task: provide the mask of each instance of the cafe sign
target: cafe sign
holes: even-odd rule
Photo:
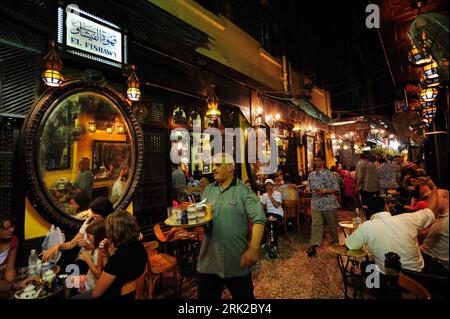
[[[122,63],[127,63],[125,50],[126,44],[126,37],[123,33],[120,27],[108,21],[79,9],[77,5],[68,5],[64,11],[61,7],[58,10],[58,42],[65,45],[67,52],[86,58],[113,65],[118,66]]]

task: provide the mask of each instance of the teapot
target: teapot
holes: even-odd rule
[[[46,270],[42,275],[42,280],[45,282],[50,283],[55,279],[56,275],[54,271],[50,269],[48,270]]]
[[[39,288],[37,291],[35,286],[31,284],[25,287],[18,297],[20,298],[18,299],[34,299],[38,298],[42,290],[42,288]]]

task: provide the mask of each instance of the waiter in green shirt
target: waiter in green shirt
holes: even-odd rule
[[[201,197],[209,203],[213,203],[213,220],[207,225],[200,251],[197,265],[198,279],[198,299],[220,299],[223,287],[226,286],[234,299],[254,299],[251,268],[258,260],[260,255],[260,244],[264,233],[265,215],[258,198],[243,182],[234,177],[235,164],[231,155],[220,152],[213,157],[213,171],[215,182],[207,186]],[[248,242],[248,227],[249,219],[253,224],[251,240]]]

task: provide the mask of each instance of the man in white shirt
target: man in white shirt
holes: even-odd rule
[[[428,180],[431,191],[429,208],[412,213],[407,213],[393,216],[388,212],[383,198],[377,196],[373,197],[368,200],[368,208],[366,212],[367,221],[360,225],[351,236],[347,237],[345,241],[346,246],[350,249],[359,249],[366,245],[371,253],[374,257],[375,263],[383,274],[385,273],[384,264],[386,253],[391,252],[398,254],[400,256],[401,268],[416,272],[421,272],[424,267],[424,261],[420,251],[417,236],[419,230],[427,228],[434,223],[438,197],[436,187],[431,180]]]
[[[449,234],[449,190],[438,189],[438,202],[437,217],[435,222],[428,231],[427,237],[424,239],[423,243],[420,247],[421,252],[425,262],[425,266],[423,272],[439,276],[449,276],[449,240],[448,242]]]
[[[266,191],[267,191],[263,196],[262,203],[264,206],[267,217],[271,216],[277,219],[272,222],[273,230],[271,235],[272,236],[272,244],[275,248],[274,249],[275,251],[271,255],[272,258],[276,258],[276,248],[278,243],[278,231],[279,225],[283,218],[284,213],[282,206],[282,194],[279,192],[274,190],[274,181],[271,179],[266,179],[265,183]],[[266,237],[270,234],[265,234]]]

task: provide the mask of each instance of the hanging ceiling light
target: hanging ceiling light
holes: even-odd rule
[[[419,84],[422,89],[425,89],[429,87],[436,87],[440,85],[440,81],[439,77],[430,78],[428,77],[424,74],[421,78]]]
[[[94,120],[93,122],[89,122],[88,125],[88,131],[91,133],[95,133],[97,129],[96,124],[96,123]]]
[[[126,134],[125,133],[125,129],[123,124],[117,124],[116,126],[117,134],[122,135]]]
[[[421,91],[420,94],[421,97],[423,101],[427,102],[434,101],[438,93],[438,90],[435,88],[428,88],[426,89]]]
[[[50,49],[46,56],[43,58],[46,68],[46,69],[42,74],[42,78],[44,82],[47,86],[54,87],[59,87],[62,83],[64,79],[60,72],[62,68],[62,63],[60,59],[57,55],[55,49],[55,44],[52,40]]]
[[[106,132],[109,134],[112,134],[114,130],[113,125],[109,124],[106,128]]]
[[[408,54],[408,56],[410,61],[416,65],[424,65],[432,62],[432,60],[429,51],[426,49],[421,49],[423,50],[418,49],[414,44]]]
[[[422,115],[425,119],[429,120],[433,119],[436,114],[437,109],[435,106],[433,107],[426,108],[422,110]]]
[[[141,92],[139,88],[140,86],[140,82],[135,72],[136,68],[135,64],[130,66],[131,70],[130,74],[128,77],[127,82],[128,86],[127,93],[127,98],[132,101],[140,101],[141,97]]]
[[[219,101],[214,91],[215,84],[212,84],[208,95],[206,101],[208,109],[206,113],[206,116],[213,121],[218,119],[220,117],[221,113],[222,112],[218,109],[219,103]]]
[[[437,78],[439,77],[437,69],[438,69],[438,65],[437,62],[433,62],[433,63],[427,65],[423,67],[424,74],[428,79],[432,79]]]
[[[421,109],[430,108],[428,107],[433,107],[435,105],[435,101],[427,101],[429,102],[422,101],[419,108]]]

